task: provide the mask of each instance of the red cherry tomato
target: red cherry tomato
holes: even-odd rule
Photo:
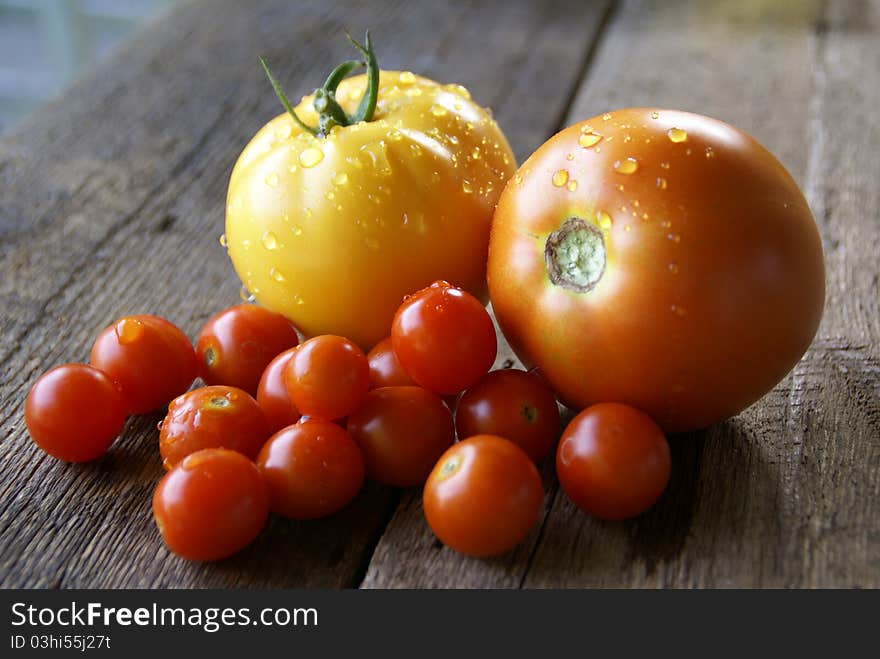
[[[295,347],[283,352],[273,359],[266,368],[259,382],[256,399],[263,411],[269,424],[272,433],[296,422],[301,416],[290,398],[284,378],[285,369],[297,348]]]
[[[238,452],[214,448],[199,451],[188,456],[161,479],[153,495],[153,512],[155,521],[166,545],[172,552],[190,560],[213,561],[232,555],[252,542],[264,526],[269,510],[269,499],[266,485],[259,471],[253,463]]]
[[[572,420],[562,434],[557,452],[556,465],[560,485],[573,502],[585,512],[604,519],[617,520],[636,516],[651,507],[661,495],[669,480],[671,466],[669,446],[662,431],[654,421],[641,411],[627,405],[612,403],[601,403],[585,409]]]
[[[370,373],[370,382],[371,388],[375,388],[395,386],[411,386],[416,384],[402,367],[392,349],[391,338],[387,337],[374,346],[367,355]]]
[[[160,428],[159,445],[165,468],[170,469],[187,456],[200,450],[210,448],[224,448],[236,451],[251,459],[255,458],[270,434],[269,425],[258,403],[245,391],[229,386],[207,386],[188,392],[172,401]]]
[[[106,373],[116,382],[127,401],[129,411],[134,414],[145,413],[163,406],[189,388],[197,374],[197,362],[194,349],[186,335],[177,327],[165,319],[151,315],[124,316],[105,329],[98,337],[92,346],[90,360],[91,364]]]
[[[490,372],[464,393],[458,403],[456,414],[456,425],[459,437],[467,437],[480,434],[492,434],[504,437],[517,444],[536,462],[541,462],[553,446],[559,432],[560,418],[557,403],[553,394],[539,377],[521,370],[505,369]]]
[[[505,553],[524,540],[537,521],[543,497],[542,483],[535,465],[524,451],[508,440],[492,435],[481,435],[462,440],[446,451],[437,463],[426,483],[423,495],[424,512],[429,525],[443,543],[462,553],[475,556],[489,556]]]
[[[296,519],[313,519],[330,515],[344,508],[358,494],[364,479],[364,462],[359,448],[346,431],[332,422],[319,419],[305,419],[276,433],[266,444],[258,456],[257,463],[269,487],[272,511],[283,516]]]
[[[235,386],[255,396],[261,375],[271,360],[280,353],[299,344],[295,329],[284,316],[255,305],[243,304],[224,309],[209,319],[199,334],[196,350],[199,359],[200,375],[207,384],[218,384]]]
[[[369,389],[369,368],[367,358],[357,345],[345,338],[332,335],[322,335],[308,340],[300,345],[285,371],[285,381],[292,401],[301,414],[329,420],[344,417],[358,405]]]
[[[451,413],[441,398],[423,388],[412,386],[377,388],[369,392],[362,403],[348,418],[348,431],[363,451],[368,476],[377,482],[398,487],[411,487],[423,484],[440,456],[455,441],[455,429]]]
[[[539,367],[563,402],[575,410],[606,401],[625,402],[645,411],[669,433],[702,428],[734,415],[764,395],[798,362],[817,332],[824,304],[824,265],[820,235],[806,199],[781,163],[749,135],[716,119],[657,107],[616,110],[564,129],[535,151],[503,191],[492,222],[487,275],[493,308],[499,327],[524,364]]]
[[[391,335],[393,350],[403,368],[417,384],[438,394],[454,394],[472,385],[489,370],[496,356],[497,340],[492,320],[482,303],[468,293],[445,282],[437,282],[412,295],[400,306],[393,320]]]
[[[38,378],[30,390],[25,403],[25,421],[32,439],[42,450],[56,458],[69,462],[83,462],[95,459],[103,455],[122,429],[126,418],[126,402],[115,383],[102,371],[84,364],[65,364],[51,369]]]

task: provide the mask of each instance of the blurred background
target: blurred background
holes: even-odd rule
[[[10,129],[24,116],[42,102],[56,95],[60,90],[110,52],[138,26],[156,15],[175,0],[0,0],[0,133]]]

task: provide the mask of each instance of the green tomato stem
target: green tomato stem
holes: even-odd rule
[[[346,33],[353,46],[363,54],[364,60],[348,60],[340,64],[330,73],[322,87],[315,90],[314,95],[313,106],[319,116],[317,128],[307,125],[296,113],[278,82],[272,74],[265,58],[261,57],[260,61],[278,98],[286,110],[298,125],[311,134],[322,138],[327,136],[334,126],[347,126],[364,121],[372,121],[378,97],[379,77],[379,68],[372,45],[369,31],[366,31],[365,45],[359,44],[350,34]],[[367,70],[368,84],[355,113],[349,117],[336,100],[335,95],[338,87],[344,78],[363,65]]]

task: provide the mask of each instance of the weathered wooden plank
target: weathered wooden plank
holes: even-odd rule
[[[398,494],[370,485],[352,508],[328,521],[301,524],[275,520],[252,548],[217,565],[198,566],[171,557],[162,547],[151,521],[149,495],[162,472],[155,446],[158,415],[134,420],[106,457],[90,465],[64,465],[44,456],[29,442],[20,410],[28,388],[40,371],[60,362],[84,360],[93,336],[112,319],[132,311],[164,314],[193,335],[212,312],[238,299],[238,282],[219,245],[228,174],[241,148],[260,125],[280,110],[257,64],[257,54],[266,54],[288,90],[308,91],[322,80],[329,66],[349,55],[341,30],[372,28],[383,67],[411,69],[438,79],[465,83],[478,100],[493,107],[520,155],[529,151],[542,140],[550,125],[519,117],[562,116],[586,45],[580,33],[571,51],[571,19],[594,12],[571,0],[558,0],[543,7],[524,1],[467,4],[430,2],[346,3],[221,0],[182,4],[110,62],[40,112],[0,144],[0,297],[6,311],[0,322],[0,422],[5,438],[0,448],[0,586],[282,587],[356,585]]]
[[[437,548],[429,561],[432,540],[415,499],[396,513],[378,547],[364,585],[399,586],[651,587],[658,586],[877,586],[880,582],[880,345],[876,256],[880,251],[880,201],[876,193],[880,137],[874,117],[880,94],[877,42],[880,37],[878,3],[837,3],[828,8],[818,3],[626,2],[609,24],[565,123],[570,123],[616,107],[648,105],[686,109],[715,116],[748,130],[778,155],[806,190],[824,237],[828,274],[827,311],[815,345],[794,371],[763,400],[739,416],[704,432],[672,438],[674,469],[669,489],[653,511],[628,523],[604,523],[581,514],[550,479],[547,497],[549,511],[522,549],[494,561],[477,561]]]

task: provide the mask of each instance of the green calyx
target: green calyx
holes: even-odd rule
[[[323,86],[314,91],[313,107],[319,116],[318,126],[314,127],[307,124],[297,115],[280,85],[271,72],[264,56],[259,59],[280,102],[296,123],[306,131],[318,137],[326,137],[334,126],[346,126],[372,120],[377,101],[379,82],[379,68],[372,45],[369,31],[367,31],[364,46],[357,42],[350,34],[345,33],[353,45],[363,56],[364,60],[348,60],[338,65],[328,76]],[[336,100],[335,95],[338,87],[343,79],[361,67],[365,67],[368,81],[366,89],[355,112],[351,115],[347,114]]]
[[[559,228],[548,236],[545,245],[545,263],[548,275],[552,283],[567,289],[582,293],[592,290],[603,276],[606,264],[606,250],[602,233],[598,228],[578,217],[570,217],[564,221]]]

